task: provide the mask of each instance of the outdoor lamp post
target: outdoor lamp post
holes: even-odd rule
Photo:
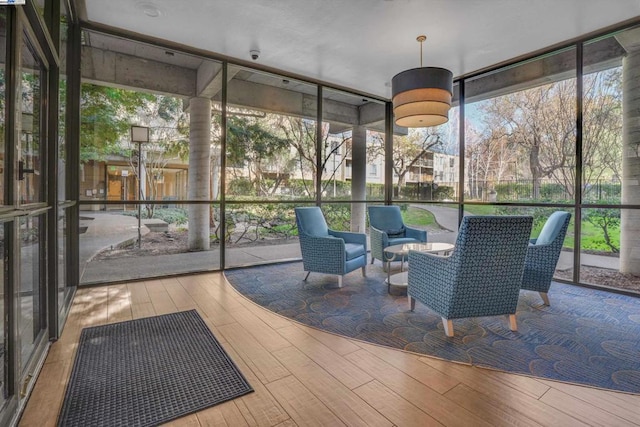
[[[138,147],[138,213],[137,238],[138,248],[141,248],[141,212],[142,190],[142,155],[141,148],[143,143],[149,143],[149,128],[141,126],[131,126],[131,143],[137,143]]]

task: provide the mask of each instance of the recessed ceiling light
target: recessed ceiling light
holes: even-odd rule
[[[162,16],[162,11],[154,3],[146,1],[136,3],[136,8],[141,11],[147,16],[152,18],[156,18]]]

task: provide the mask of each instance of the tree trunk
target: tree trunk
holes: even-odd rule
[[[541,168],[539,157],[539,153],[540,147],[536,144],[531,147],[529,155],[529,159],[530,167],[532,178],[532,199],[537,201],[540,197],[540,190]]]
[[[189,200],[207,200],[210,196],[210,160],[211,128],[211,100],[206,98],[191,98],[190,104],[189,167],[188,194]],[[210,231],[209,206],[205,204],[191,204],[188,209],[188,247],[190,251],[197,251],[208,250],[210,246]]]

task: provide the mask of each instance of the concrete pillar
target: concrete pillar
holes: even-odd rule
[[[622,204],[640,204],[640,48],[637,44],[635,49],[629,52],[623,60],[623,150],[622,188]],[[632,209],[622,209],[621,216],[620,259],[620,272],[629,273],[640,276],[640,211]]]
[[[352,173],[351,190],[352,200],[366,200],[366,168],[367,164],[366,157],[366,129],[362,126],[354,126],[352,134]],[[366,204],[360,203],[352,203],[351,210],[351,231],[356,232],[365,232],[366,216]]]
[[[210,196],[210,156],[211,134],[211,100],[207,98],[196,97],[190,99],[190,124],[189,147],[188,200],[208,200]],[[210,246],[210,232],[209,228],[210,222],[209,216],[210,208],[208,204],[188,205],[188,246],[190,251],[197,251],[208,250]]]

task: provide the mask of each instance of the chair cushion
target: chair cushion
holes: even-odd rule
[[[351,260],[363,255],[365,255],[365,251],[364,246],[360,244],[346,243],[345,246],[346,256],[346,260]]]
[[[535,245],[544,245],[549,244],[555,240],[563,226],[565,219],[569,213],[560,211],[556,211],[549,217],[539,235],[536,241]]]
[[[405,228],[403,227],[399,229],[392,229],[386,230],[386,232],[389,238],[393,238],[404,237],[405,235]]]
[[[419,241],[413,238],[404,237],[401,237],[397,238],[389,238],[388,243],[389,241],[389,246],[408,243],[420,243]]]

